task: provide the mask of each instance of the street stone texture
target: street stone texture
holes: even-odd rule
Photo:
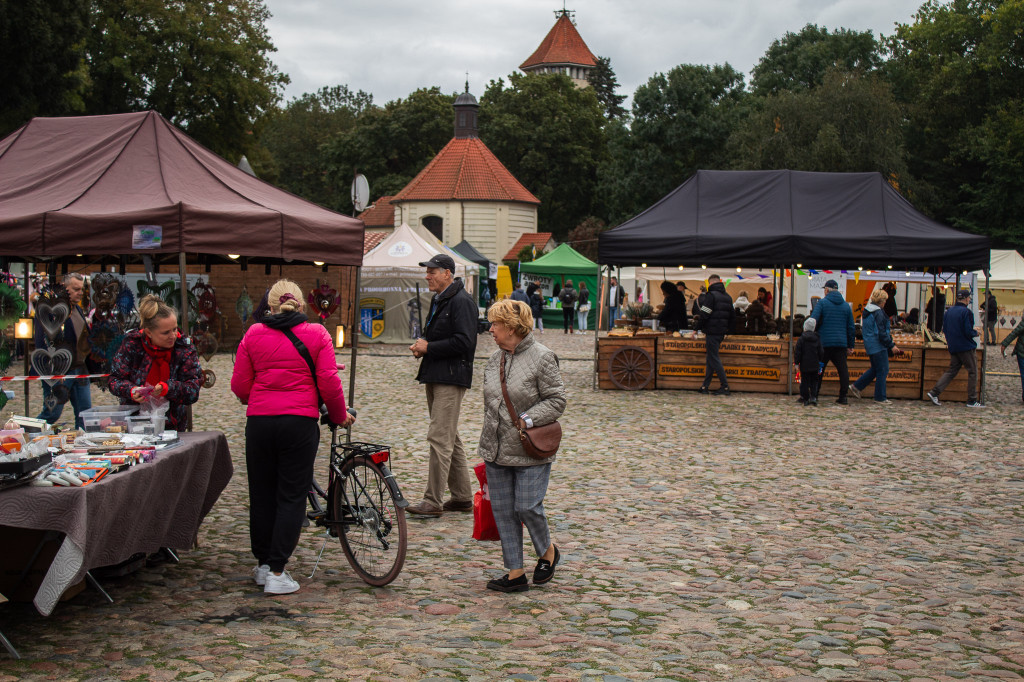
[[[181,553],[181,564],[151,567],[104,583],[115,604],[88,588],[44,618],[29,604],[0,604],[0,627],[25,657],[17,662],[0,650],[0,682],[19,680],[724,680],[1014,680],[1024,675],[1024,455],[1020,385],[1015,362],[991,355],[986,410],[905,400],[884,408],[867,399],[804,409],[791,396],[736,393],[722,398],[689,391],[595,391],[592,337],[546,331],[539,339],[559,353],[569,397],[563,442],[546,501],[553,537],[563,556],[552,583],[516,595],[487,591],[486,580],[502,575],[499,543],[472,540],[472,513],[447,513],[439,519],[409,518],[409,554],[400,578],[386,588],[369,588],[351,571],[336,540],[328,544],[317,574],[308,579],[323,537],[314,529],[305,530],[289,568],[303,588],[293,595],[265,596],[251,579],[244,455],[244,409],[228,392],[232,358],[225,353],[204,364],[217,372],[217,386],[203,392],[195,413],[196,429],[222,429],[230,441],[236,476],[202,526],[198,548]],[[358,357],[355,438],[393,445],[393,468],[409,501],[419,501],[425,483],[427,414],[423,390],[414,381],[416,362],[400,346],[366,348]],[[461,436],[474,450],[482,423],[480,381],[465,397]],[[477,378],[494,345],[482,335],[477,353]],[[536,560],[527,540],[527,567]],[[317,477],[326,480],[324,457]]]

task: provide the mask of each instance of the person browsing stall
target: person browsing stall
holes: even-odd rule
[[[855,328],[851,306],[838,290],[839,286],[837,280],[829,279],[823,287],[826,294],[813,309],[811,316],[816,320],[818,333],[821,338],[824,349],[824,363],[832,362],[839,375],[839,396],[835,403],[842,405],[848,405],[849,374],[847,356],[852,354],[855,344]]]
[[[122,404],[142,403],[154,398],[165,398],[169,403],[166,419],[167,427],[172,430],[186,430],[189,426],[188,406],[197,402],[203,379],[197,351],[177,330],[177,312],[157,296],[150,294],[142,298],[137,307],[142,328],[128,333],[112,360],[108,386],[112,394],[120,399]]]
[[[271,313],[248,329],[239,346],[231,382],[231,390],[246,407],[246,459],[249,494],[250,545],[257,564],[253,571],[255,582],[269,594],[289,594],[301,588],[285,569],[298,541],[305,516],[306,502],[320,438],[319,423],[321,398],[331,421],[342,426],[350,426],[355,420],[347,411],[343,390],[338,374],[333,341],[324,326],[309,323],[305,314],[302,290],[292,281],[280,280],[271,287],[268,298]]]
[[[523,566],[523,525],[528,529],[538,560],[533,573],[533,584],[540,585],[550,581],[560,560],[560,552],[552,541],[543,502],[547,491],[551,468],[557,455],[541,460],[528,456],[521,445],[518,430],[553,423],[563,414],[566,404],[565,388],[560,374],[557,356],[533,338],[531,312],[527,306],[515,301],[500,301],[489,310],[490,332],[498,348],[490,357],[484,371],[484,419],[477,452],[486,463],[487,484],[493,512],[501,541],[503,562],[508,574],[487,583],[488,589],[504,592],[526,591],[530,587]],[[517,416],[515,421],[504,398],[503,375],[510,402]]]
[[[658,317],[659,324],[667,331],[674,332],[687,328],[687,318],[685,302],[682,292],[678,290],[676,286],[667,281],[662,281],[660,288],[664,296],[664,306]]]
[[[872,292],[869,303],[863,309],[861,326],[865,352],[869,356],[870,366],[849,388],[849,392],[859,398],[871,380],[875,382],[874,401],[882,405],[892,404],[887,398],[886,382],[889,371],[889,355],[899,353],[891,335],[889,318],[885,311],[885,304],[888,298],[888,292],[883,289]]]
[[[705,334],[706,360],[705,375],[698,392],[705,394],[710,393],[710,385],[714,376],[718,376],[720,386],[713,394],[725,397],[730,394],[726,373],[719,355],[719,350],[725,336],[732,328],[735,317],[735,310],[731,296],[727,293],[719,275],[713,274],[708,277],[707,292],[699,298],[700,314],[694,325]]]
[[[416,378],[425,388],[430,423],[426,434],[430,450],[427,486],[422,501],[407,508],[408,512],[415,515],[438,517],[445,511],[470,512],[473,506],[467,458],[463,442],[458,431],[461,408],[465,393],[471,387],[477,336],[478,311],[475,302],[465,290],[461,281],[454,279],[455,262],[446,254],[438,254],[419,265],[426,268],[427,287],[434,293],[423,336],[409,347],[413,356],[421,360]],[[451,493],[451,500],[442,501],[446,487]]]

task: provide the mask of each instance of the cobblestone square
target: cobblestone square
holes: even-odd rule
[[[181,554],[181,564],[157,566],[104,583],[115,604],[88,588],[44,618],[29,604],[0,604],[0,627],[25,657],[17,662],[0,650],[0,682],[19,680],[868,680],[1018,680],[1024,667],[1024,510],[1024,429],[1016,364],[989,348],[990,372],[986,410],[911,400],[878,407],[870,399],[803,409],[791,396],[743,394],[715,398],[690,391],[593,391],[593,338],[547,331],[539,339],[560,353],[569,398],[562,446],[545,503],[563,559],[551,584],[518,595],[485,591],[485,581],[502,574],[499,545],[471,539],[472,513],[447,513],[440,519],[409,518],[410,544],[404,571],[389,588],[369,588],[352,573],[336,540],[328,543],[316,577],[308,579],[322,536],[306,530],[288,568],[303,586],[297,594],[267,597],[251,581],[244,455],[244,409],[230,394],[231,355],[221,354],[208,363],[219,379],[195,407],[196,429],[226,432],[235,464],[235,477],[201,528],[198,548]],[[408,500],[419,501],[425,483],[427,412],[422,388],[413,381],[417,362],[399,347],[370,347],[358,356],[355,438],[393,445],[393,468]],[[461,435],[474,452],[482,420],[479,380],[463,405]],[[477,352],[477,380],[494,345],[482,335]],[[115,402],[94,389],[94,403]],[[527,567],[536,561],[527,540]],[[317,468],[325,480],[326,457]],[[20,397],[4,410],[20,409]]]

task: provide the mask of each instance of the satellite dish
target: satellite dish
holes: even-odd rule
[[[365,209],[368,204],[369,198],[369,186],[365,176],[361,174],[357,174],[353,180],[351,187],[351,196],[354,207],[356,211],[361,211]]]

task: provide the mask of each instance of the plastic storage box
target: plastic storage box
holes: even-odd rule
[[[139,410],[139,405],[121,405],[119,406],[106,406],[90,408],[79,413],[83,420],[86,432],[127,432],[128,423],[127,418]]]
[[[127,432],[132,434],[159,435],[163,433],[165,425],[165,417],[161,415],[150,415],[132,415],[127,417]]]

